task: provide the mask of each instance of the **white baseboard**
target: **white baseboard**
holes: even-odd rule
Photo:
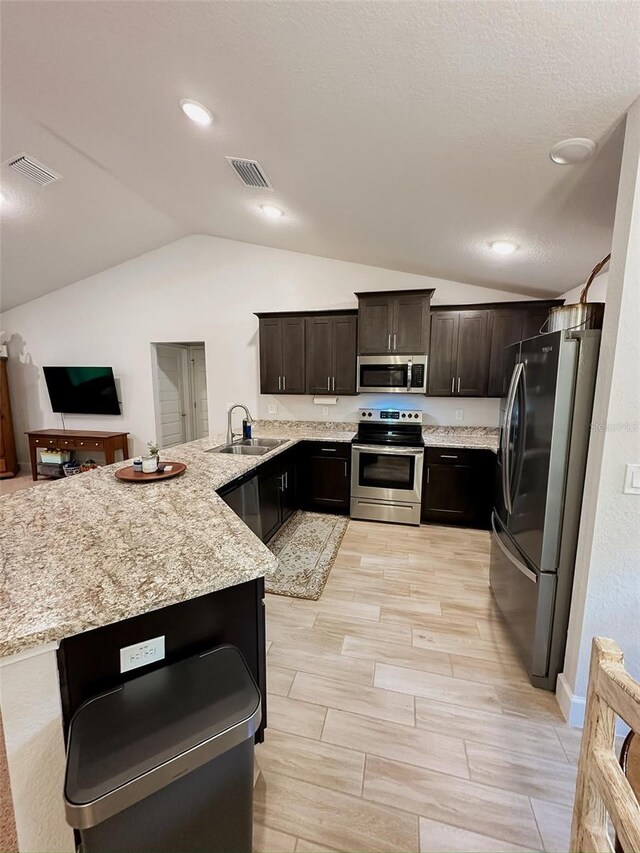
[[[564,673],[558,675],[556,690],[556,697],[566,721],[574,728],[582,729],[584,725],[585,712],[586,708],[586,698],[573,694]],[[619,737],[625,737],[630,728],[620,719],[616,717],[616,735]]]
[[[586,702],[584,697],[574,695],[566,678],[564,673],[560,673],[557,680],[556,691],[556,697],[566,721],[574,728],[583,728],[585,713],[585,706]]]

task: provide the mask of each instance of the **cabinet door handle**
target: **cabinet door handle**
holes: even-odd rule
[[[282,381],[281,376],[278,376],[278,389],[281,390]]]
[[[284,374],[282,378],[283,382],[283,386],[282,390],[285,391],[286,391],[286,377]]]
[[[335,448],[321,448],[322,452],[337,452],[337,449]]]
[[[397,349],[397,336],[394,332],[393,339],[393,350],[396,351]]]
[[[441,458],[453,459],[457,459],[459,457],[456,455],[451,455],[441,454]]]
[[[451,385],[451,394],[453,395],[455,392],[455,377],[452,376]]]
[[[285,472],[283,476],[284,476],[284,488],[285,490],[288,489],[288,472]]]
[[[336,376],[332,377],[332,391],[336,392],[335,391],[335,377]]]
[[[349,477],[348,476],[347,463],[345,460],[344,465],[344,470],[345,478]]]
[[[429,484],[430,480],[430,470],[428,466],[427,468],[427,476],[426,481],[427,485]]]
[[[328,375],[327,380],[327,390],[330,391],[330,378]]]
[[[388,351],[391,351],[391,333],[389,333],[388,338]]]
[[[461,379],[458,375],[457,382],[457,394],[460,394]]]

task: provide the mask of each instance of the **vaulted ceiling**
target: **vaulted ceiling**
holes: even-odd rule
[[[0,215],[4,306],[17,305],[190,233],[203,233],[536,295],[558,294],[581,282],[610,246],[622,137],[621,118],[640,87],[639,3],[490,0],[312,2],[104,0],[81,2],[2,0],[1,162],[24,151],[64,177],[42,189],[3,165],[1,176],[5,200]],[[599,150],[586,165],[559,168],[547,155],[555,141],[574,136],[592,137]],[[246,189],[224,159],[226,155],[259,159],[276,191]],[[188,121],[178,108],[181,97],[204,102],[214,114],[214,125],[204,129]],[[491,254],[487,242],[499,238],[513,239],[520,249],[506,259]],[[282,221],[268,221],[256,209],[261,202],[275,203],[287,212]]]

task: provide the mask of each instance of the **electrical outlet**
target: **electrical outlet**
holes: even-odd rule
[[[269,403],[268,406],[268,413],[271,414],[277,414],[278,412],[278,404],[276,403]]]
[[[640,464],[627,464],[625,471],[625,480],[623,490],[624,493],[629,494],[635,494],[640,495]]]
[[[329,409],[327,406],[323,406],[322,409],[322,416],[324,417],[328,417],[329,413]]]
[[[464,418],[464,410],[462,409],[456,409],[455,412],[455,419],[458,421],[462,421]]]
[[[120,672],[124,673],[131,670],[154,663],[165,658],[165,637],[163,635],[143,642],[120,648]]]

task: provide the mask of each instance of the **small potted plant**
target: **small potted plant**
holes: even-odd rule
[[[148,454],[142,457],[142,469],[143,473],[154,473],[157,471],[159,460],[159,448],[156,442],[147,442]]]

